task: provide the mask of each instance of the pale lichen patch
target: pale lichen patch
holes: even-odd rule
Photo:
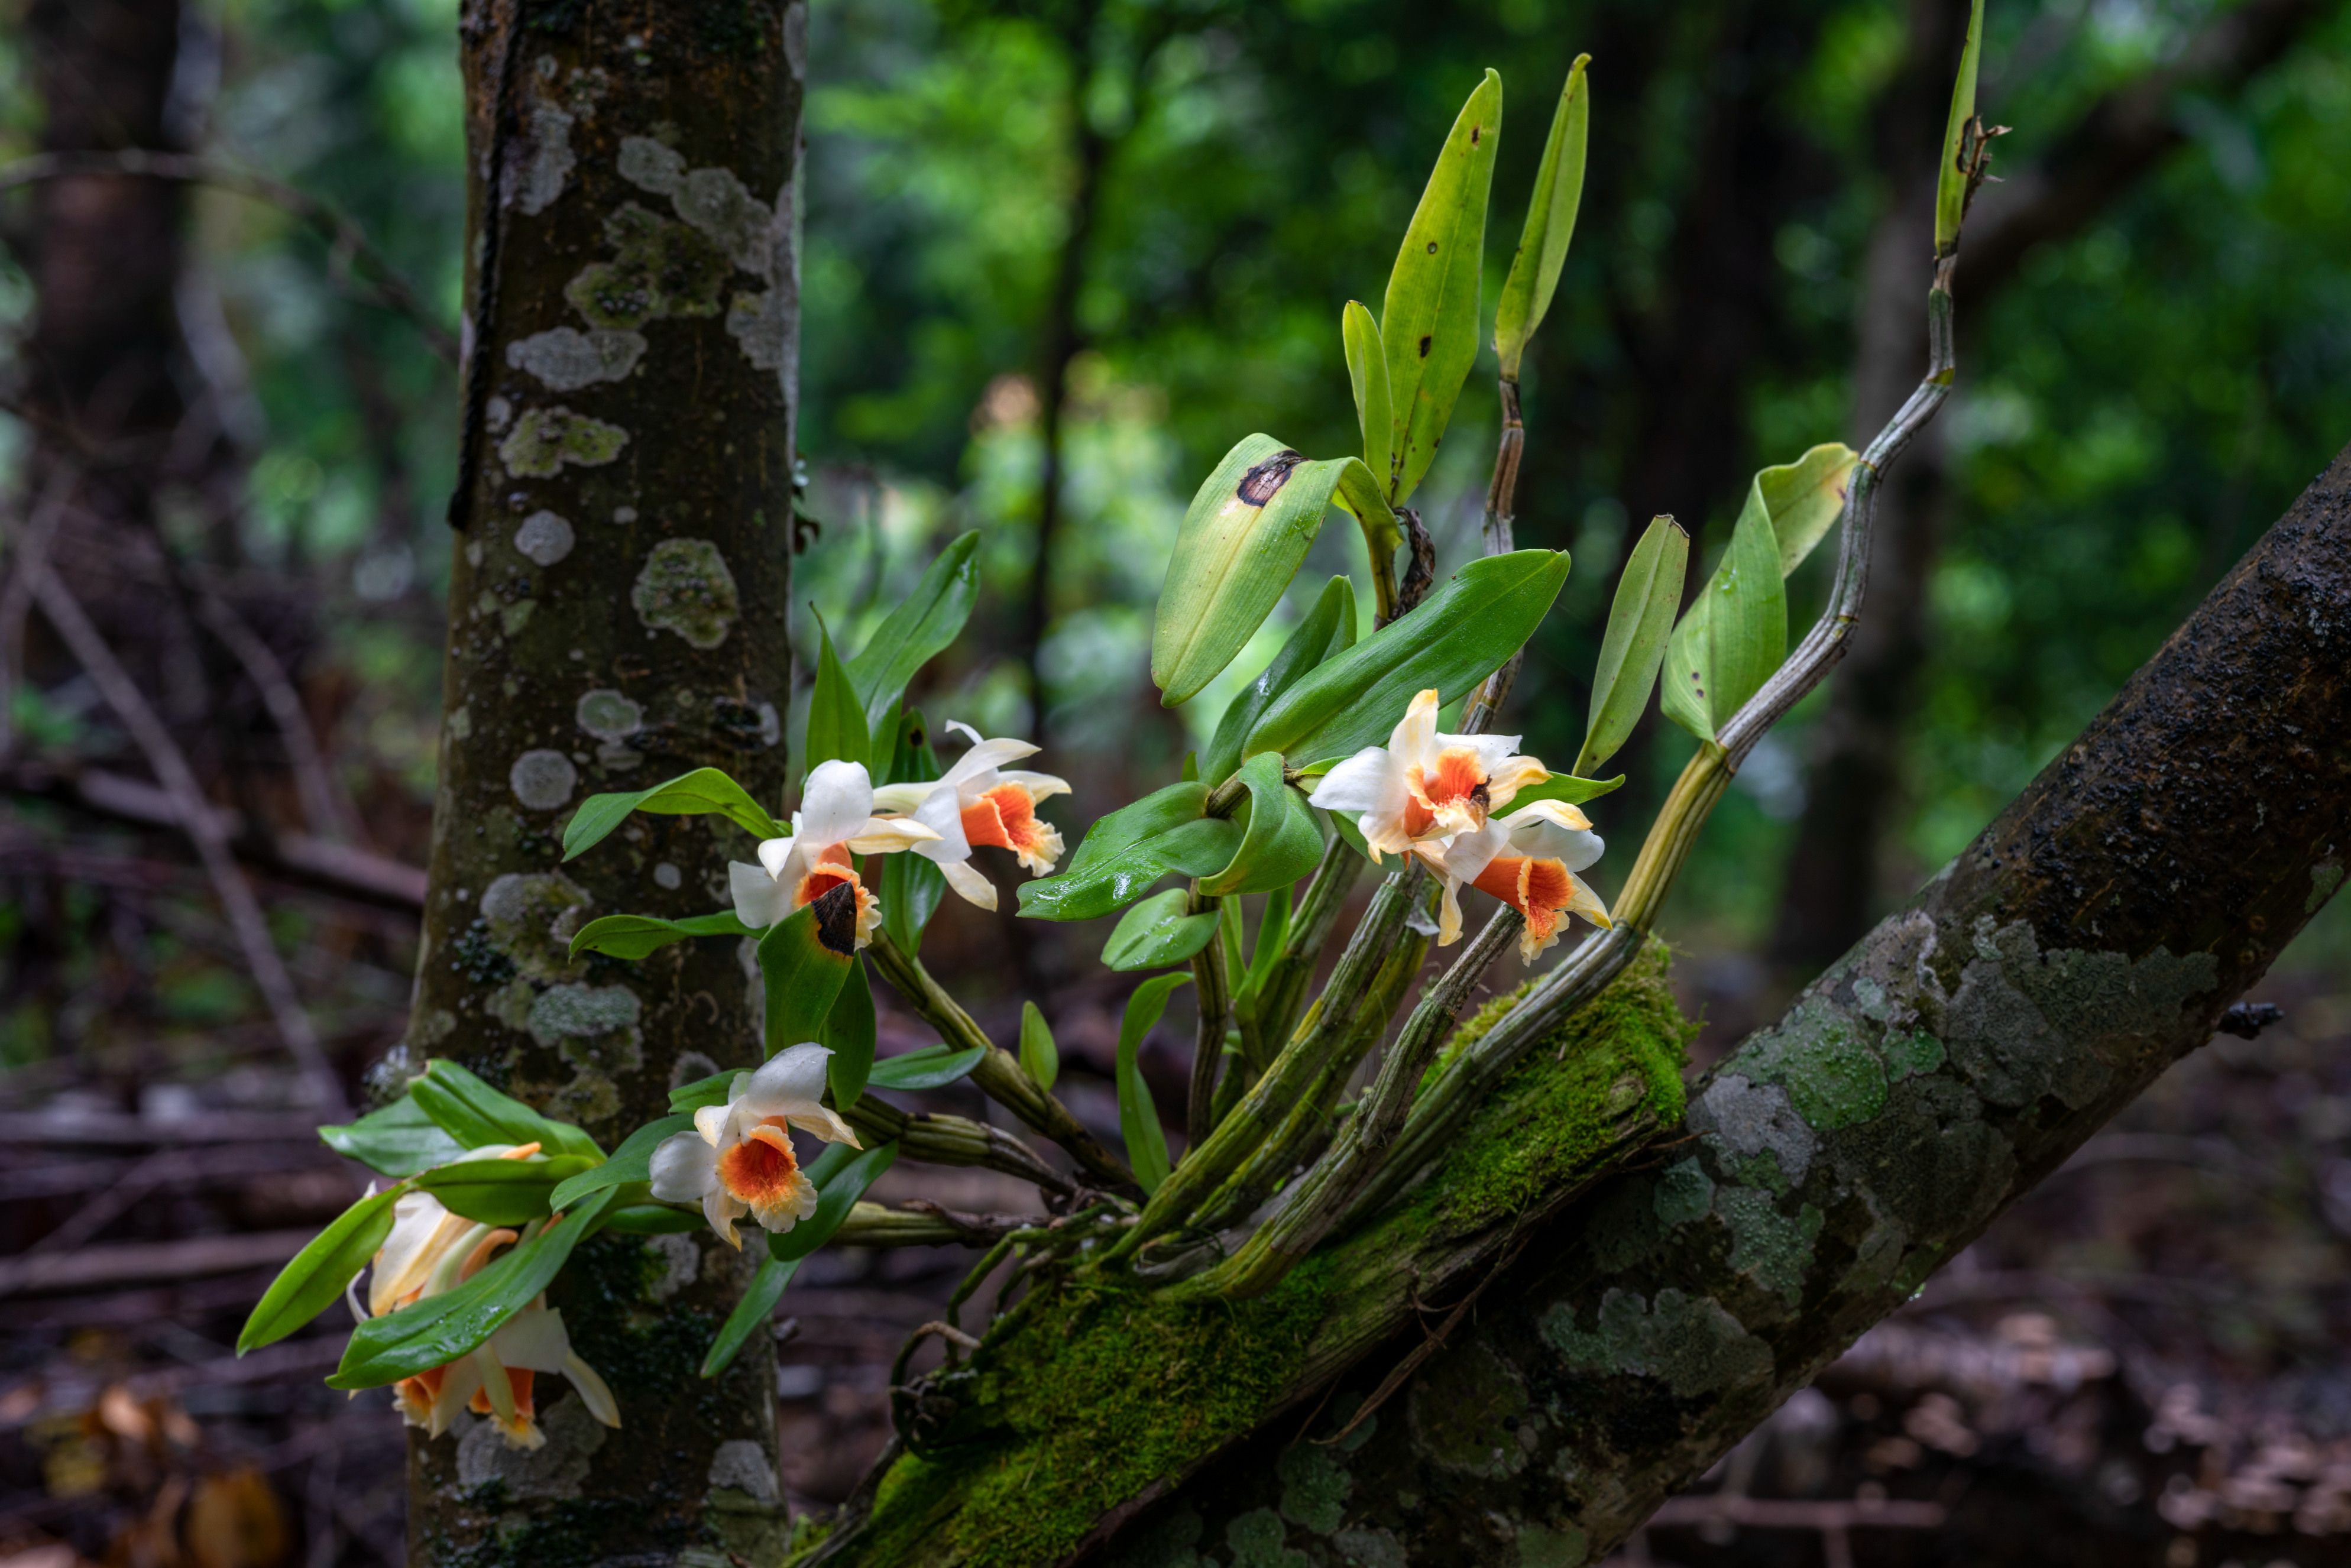
[[[535,810],[552,810],[568,804],[577,786],[578,768],[559,751],[536,747],[518,756],[509,768],[509,786],[514,796],[524,807]]]
[[[772,1503],[780,1500],[780,1485],[774,1461],[758,1442],[746,1438],[727,1439],[718,1446],[708,1473],[708,1484],[714,1489],[730,1489],[742,1491],[763,1502]]]
[[[569,521],[550,509],[541,508],[531,513],[517,528],[511,541],[517,552],[541,567],[553,566],[568,557],[576,544],[576,533]]]
[[[672,538],[658,543],[649,554],[632,587],[632,603],[642,622],[650,628],[673,632],[695,647],[708,650],[723,644],[740,611],[736,580],[715,543],[701,538]]]
[[[566,325],[509,342],[507,351],[507,364],[530,374],[553,391],[570,392],[597,383],[623,380],[633,371],[649,345],[641,331],[604,328],[584,332]]]
[[[586,891],[559,873],[507,873],[496,878],[484,890],[478,907],[490,946],[513,963],[521,976],[546,983],[572,978],[578,971],[569,953],[569,943],[595,901]]]
[[[1544,1312],[1540,1332],[1571,1370],[1591,1374],[1631,1374],[1664,1381],[1678,1398],[1691,1398],[1769,1376],[1773,1363],[1770,1347],[1714,1301],[1669,1287],[1656,1292],[1654,1307],[1636,1293],[1613,1287],[1604,1295],[1593,1328],[1581,1329],[1573,1302],[1559,1301]]]
[[[643,712],[641,705],[615,689],[597,688],[583,694],[575,704],[575,720],[580,729],[601,739],[616,742],[638,732],[643,727]]]
[[[558,406],[524,412],[498,448],[500,458],[509,474],[524,477],[549,477],[568,464],[582,466],[601,466],[615,460],[630,437],[622,427]]]
[[[1689,1110],[1688,1124],[1731,1156],[1772,1155],[1784,1180],[1792,1186],[1802,1183],[1818,1145],[1817,1135],[1794,1108],[1785,1089],[1774,1084],[1758,1084],[1740,1072],[1727,1072],[1715,1080]]]
[[[458,1438],[456,1469],[460,1484],[472,1491],[497,1483],[511,1497],[523,1500],[576,1498],[586,1482],[593,1458],[610,1436],[608,1429],[596,1420],[578,1396],[567,1392],[539,1413],[538,1426],[546,1440],[542,1447],[527,1450],[511,1448],[492,1420],[477,1420]]]

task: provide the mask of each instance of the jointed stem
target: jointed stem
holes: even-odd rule
[[[1483,522],[1484,552],[1489,556],[1507,553],[1515,549],[1513,532],[1516,485],[1525,440],[1518,381],[1507,375],[1499,380],[1501,426]],[[1487,679],[1466,706],[1461,722],[1461,734],[1483,734],[1490,727],[1515,679],[1524,656],[1521,647]]]
[[[1186,1123],[1187,1137],[1196,1145],[1207,1140],[1216,1123],[1214,1105],[1219,1069],[1223,1061],[1226,1031],[1231,1013],[1231,992],[1221,931],[1191,959],[1197,1012],[1194,1057],[1189,1078]],[[1219,901],[1194,891],[1188,895],[1186,907],[1188,915],[1219,912]]]
[[[943,1113],[908,1113],[868,1094],[842,1114],[862,1137],[873,1142],[896,1142],[904,1158],[934,1165],[990,1168],[1014,1176],[1062,1197],[1074,1194],[1074,1186],[1013,1134],[978,1122]]]

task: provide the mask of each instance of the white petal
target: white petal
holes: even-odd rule
[[[1604,850],[1604,841],[1592,831],[1565,826],[1550,815],[1531,807],[1503,819],[1500,824],[1509,831],[1510,847],[1520,853],[1538,858],[1560,860],[1570,872],[1581,871],[1599,861]]]
[[[982,773],[996,771],[1005,765],[1036,754],[1040,748],[1032,743],[1012,738],[978,740],[947,769],[943,781],[959,784]]]
[[[574,1353],[567,1354],[560,1370],[595,1418],[606,1427],[617,1429],[622,1425],[617,1403],[608,1385],[598,1372]]]
[[[761,841],[757,852],[761,865],[771,878],[780,880],[785,879],[796,842],[792,835]]]
[[[933,795],[946,787],[943,780],[904,782],[877,786],[873,793],[875,812],[914,813]]]
[[[947,720],[943,727],[946,730],[963,737],[974,747],[982,743],[984,737],[973,727],[960,721]]]
[[[967,902],[986,910],[994,911],[998,907],[998,894],[994,883],[969,862],[967,856],[960,860],[946,860],[933,856],[951,889]]]
[[[448,1429],[457,1416],[466,1408],[475,1390],[483,1386],[482,1372],[474,1357],[467,1354],[444,1367],[441,1388],[431,1407],[427,1427],[430,1436],[438,1437]]]
[[[1417,694],[1408,706],[1406,714],[1393,730],[1388,747],[1405,766],[1432,767],[1436,758],[1436,728],[1440,703],[1439,691],[1431,687]]]
[[[668,1202],[692,1202],[700,1200],[716,1181],[716,1155],[712,1145],[694,1133],[680,1133],[664,1139],[653,1153],[648,1169],[653,1197]]]
[[[731,1247],[740,1250],[741,1242],[734,1223],[747,1210],[747,1207],[726,1192],[722,1186],[715,1184],[702,1200],[705,1218],[716,1234]]]
[[[1438,753],[1458,748],[1469,750],[1478,758],[1481,773],[1490,779],[1508,758],[1515,754],[1521,737],[1515,736],[1489,736],[1437,735],[1434,739],[1434,747]]]
[[[487,1342],[490,1350],[501,1365],[547,1373],[559,1372],[571,1348],[559,1312],[536,1303],[526,1307],[510,1319]]]
[[[914,846],[915,852],[942,864],[968,859],[972,851],[962,826],[960,809],[955,791],[948,789],[934,794],[918,808],[914,819],[937,834],[935,839]]]
[[[1511,846],[1508,825],[1491,821],[1479,829],[1458,834],[1437,852],[1436,863],[1446,877],[1458,883],[1472,883],[1496,857]]]
[[[737,917],[747,927],[760,931],[779,922],[788,913],[789,889],[761,867],[740,862],[729,862],[729,884]]]
[[[845,841],[873,815],[873,791],[869,774],[862,764],[834,759],[819,764],[809,775],[799,815],[801,834],[814,845],[830,845]]]
[[[1071,793],[1071,788],[1068,781],[1057,776],[1020,769],[1004,769],[999,776],[1001,781],[1018,784],[1028,789],[1033,801],[1040,801],[1057,795]]]
[[[726,1136],[734,1102],[741,1098],[740,1092],[730,1095],[730,1103],[697,1108],[694,1113],[695,1125],[704,1144],[712,1150],[721,1147],[728,1141]]]
[[[832,1053],[830,1049],[814,1043],[801,1043],[785,1049],[755,1071],[744,1094],[736,1102],[738,1108],[754,1117],[787,1114],[789,1109],[818,1103],[825,1088],[828,1060]]]
[[[1572,890],[1571,900],[1567,907],[1569,913],[1581,916],[1594,925],[1605,928],[1613,925],[1613,920],[1604,904],[1592,889],[1579,878],[1571,877]]]
[[[789,1125],[812,1134],[828,1142],[846,1144],[853,1148],[864,1147],[854,1130],[830,1107],[811,1103],[794,1107],[787,1118]]]
[[[902,817],[869,819],[844,841],[846,847],[854,854],[883,853],[902,851],[933,840],[937,836],[936,830],[914,818]]]
[[[1325,810],[1399,815],[1407,795],[1403,765],[1394,753],[1380,747],[1368,747],[1336,764],[1313,787],[1311,798],[1315,806]]]
[[[369,1314],[379,1315],[393,1307],[401,1298],[422,1285],[448,1247],[469,1225],[453,1215],[430,1193],[410,1192],[397,1198],[393,1206],[394,1224],[374,1260],[369,1295]]]

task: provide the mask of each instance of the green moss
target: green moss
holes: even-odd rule
[[[711,317],[718,312],[721,291],[733,267],[730,258],[705,236],[690,226],[666,219],[637,204],[628,203],[607,218],[606,238],[616,248],[613,260],[589,265],[566,286],[566,298],[591,326],[607,329],[634,329],[664,317]]]
[[[630,437],[623,428],[559,406],[526,410],[497,449],[507,472],[515,476],[545,477],[557,474],[566,463],[585,466],[599,466],[614,462]]]
[[[1644,1099],[1661,1125],[1678,1124],[1686,1103],[1680,1072],[1696,1028],[1682,1017],[1666,981],[1670,954],[1662,943],[1652,942],[1614,983],[1532,1049],[1466,1126],[1452,1156],[1423,1190],[1430,1221],[1451,1231],[1481,1228],[1524,1209],[1566,1183],[1580,1185],[1595,1174],[1591,1162],[1609,1148],[1622,1116]],[[1449,1056],[1481,1036],[1523,996],[1525,986],[1488,1004],[1462,1025],[1446,1049]]]
[[[1014,1329],[979,1352],[957,1396],[987,1410],[993,1426],[986,1436],[926,1456],[911,1455],[892,1468],[876,1498],[874,1531],[859,1556],[872,1562],[952,1561],[976,1568],[1052,1561],[1065,1554],[1105,1511],[1252,1428],[1287,1385],[1325,1311],[1324,1269],[1312,1260],[1262,1299],[1242,1303],[1177,1304],[1151,1297],[1072,1287],[1025,1309]]]
[[[1781,1022],[1755,1038],[1740,1051],[1740,1071],[1753,1082],[1782,1085],[1798,1113],[1816,1131],[1832,1131],[1872,1119],[1884,1109],[1888,1092],[1886,1064],[1860,1029],[1834,1006],[1816,998],[1802,1003]]]

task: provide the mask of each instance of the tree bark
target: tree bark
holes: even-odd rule
[[[1796,837],[1771,956],[1778,967],[1798,976],[1817,972],[1865,931],[1882,893],[1886,845],[1901,803],[1904,737],[1928,650],[1927,598],[1949,502],[1943,426],[1931,426],[1881,497],[1871,601],[1812,739],[1806,805]],[[1955,284],[1966,335],[2034,248],[2078,235],[2188,140],[2174,110],[2183,91],[2236,92],[2341,5],[2339,0],[2254,0],[2214,20],[2174,62],[2105,96],[2034,164],[1985,189],[1973,212]],[[1926,233],[1942,117],[1938,91],[1959,51],[1968,7],[1952,0],[1913,0],[1909,61],[1886,96],[1876,132],[1881,172],[1894,194],[1872,235],[1856,329],[1854,425],[1865,434],[1876,431],[1913,385],[1926,350],[1914,304],[1917,235]]]
[[[664,1109],[672,1083],[758,1060],[756,1003],[747,955],[710,943],[680,945],[635,966],[568,956],[568,937],[585,919],[622,910],[682,916],[726,905],[725,862],[749,846],[716,818],[639,818],[577,862],[559,865],[562,826],[587,794],[643,787],[697,766],[722,766],[761,799],[781,806],[790,672],[787,623],[798,311],[796,199],[806,24],[799,0],[695,5],[476,0],[461,18],[469,152],[467,431],[454,519],[463,524],[451,585],[441,772],[413,1013],[393,1079],[442,1054],[611,1144]],[[551,1294],[580,1353],[614,1387],[623,1426],[608,1434],[560,1385],[542,1383],[543,1449],[511,1451],[486,1423],[410,1448],[411,1562],[447,1568],[612,1561],[668,1563],[691,1550],[771,1562],[780,1549],[771,1346],[758,1337],[723,1378],[703,1381],[696,1368],[749,1268],[710,1235],[643,1239],[608,1236],[583,1246]]]
[[[1593,1563],[1920,1284],[2170,1064],[2208,1040],[2217,1019],[2337,890],[2351,850],[2351,451],[2347,449],[2090,727],[1963,854],[1693,1091],[1687,1141],[1597,1185],[1486,1290],[1472,1320],[1407,1389],[1333,1443],[1403,1344],[1366,1362],[1307,1423],[1281,1422],[1228,1454],[1118,1537],[1108,1561],[1141,1564]]]

